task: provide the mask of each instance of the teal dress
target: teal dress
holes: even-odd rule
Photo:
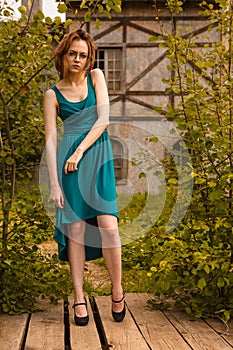
[[[56,222],[54,234],[54,238],[58,244],[58,251],[60,260],[68,261],[67,250],[67,241],[68,235],[67,228],[67,224],[85,220],[86,224],[85,240],[86,260],[92,260],[102,256],[102,244],[97,222],[97,215],[109,214],[118,217],[118,211],[114,167],[114,162],[112,148],[107,129],[102,134],[94,143],[91,147],[84,152],[83,156],[78,165],[78,171],[67,174],[64,173],[64,167],[67,160],[73,153],[88,133],[97,120],[96,97],[91,77],[91,73],[87,73],[88,94],[86,98],[79,102],[70,102],[65,98],[56,86],[52,87],[56,95],[59,107],[59,115],[63,122],[64,133],[58,148],[57,157],[57,166],[59,182],[64,196],[64,209],[56,209]]]

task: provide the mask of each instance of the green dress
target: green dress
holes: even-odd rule
[[[102,256],[101,239],[96,217],[99,215],[108,214],[118,217],[118,211],[114,167],[114,162],[112,148],[107,129],[102,134],[94,143],[91,147],[84,152],[83,156],[78,165],[78,171],[67,174],[64,173],[64,167],[67,160],[73,153],[97,120],[96,101],[95,93],[91,77],[91,73],[87,73],[88,94],[86,98],[79,102],[70,102],[65,98],[56,86],[52,87],[56,95],[59,106],[59,115],[63,122],[64,133],[58,148],[57,157],[57,167],[59,180],[63,193],[65,202],[63,209],[56,209],[56,222],[54,234],[54,238],[58,244],[59,260],[68,261],[67,250],[67,240],[68,236],[66,224],[86,220],[86,225],[85,240],[86,260],[92,260]]]

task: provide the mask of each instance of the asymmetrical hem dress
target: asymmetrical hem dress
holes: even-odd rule
[[[52,88],[56,95],[59,107],[58,113],[63,123],[63,135],[58,147],[57,158],[57,168],[59,181],[64,197],[64,209],[56,209],[56,221],[54,233],[54,238],[58,245],[59,260],[68,261],[67,248],[67,241],[68,235],[67,228],[67,224],[85,220],[86,222],[85,242],[86,260],[93,260],[102,256],[102,244],[97,222],[97,216],[105,214],[115,215],[119,221],[114,168],[114,162],[111,142],[106,128],[100,136],[84,153],[78,165],[78,170],[65,175],[64,171],[64,167],[67,160],[86,136],[95,123],[98,117],[97,112],[95,92],[90,71],[87,76],[88,93],[86,98],[79,102],[72,102],[66,99],[57,87],[53,86]]]

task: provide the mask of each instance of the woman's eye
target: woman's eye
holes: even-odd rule
[[[79,55],[75,52],[71,52],[73,51],[69,52],[69,56],[73,57],[78,56],[83,59],[87,58],[87,55],[85,54],[81,54]]]

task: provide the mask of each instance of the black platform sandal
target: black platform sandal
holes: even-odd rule
[[[76,325],[81,326],[86,326],[88,324],[89,320],[89,316],[87,313],[87,316],[82,317],[78,317],[75,313],[75,307],[78,306],[85,305],[87,310],[87,304],[86,297],[83,298],[85,298],[85,302],[81,303],[77,303],[73,304],[74,312],[74,320]]]
[[[121,299],[117,301],[115,301],[112,297],[112,302],[115,303],[119,303],[123,301],[124,300],[124,306],[123,310],[120,312],[114,312],[112,309],[112,313],[113,319],[117,322],[122,322],[125,317],[126,311],[125,301],[124,298],[125,298],[125,294],[123,291],[123,295]]]

